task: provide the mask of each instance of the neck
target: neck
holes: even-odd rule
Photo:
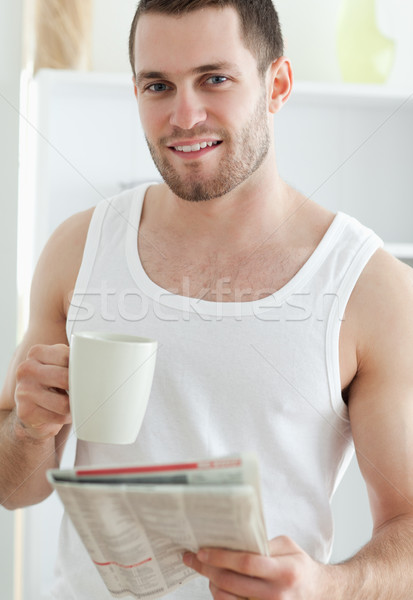
[[[197,243],[215,248],[220,248],[224,253],[226,248],[233,253],[238,248],[245,249],[263,241],[274,233],[298,207],[297,195],[279,176],[276,166],[275,157],[269,155],[259,169],[245,182],[226,195],[208,201],[194,202],[181,199],[165,186],[155,202],[153,208],[159,226],[164,227],[184,239],[196,239]]]

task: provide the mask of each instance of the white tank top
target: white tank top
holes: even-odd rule
[[[170,462],[250,451],[257,453],[261,468],[265,522],[269,539],[279,535],[289,535],[316,560],[327,561],[331,550],[332,536],[331,497],[350,460],[353,450],[348,412],[341,394],[339,359],[339,340],[340,326],[349,297],[365,265],[382,242],[373,232],[342,213],[337,214],[317,248],[296,275],[280,290],[264,299],[251,302],[213,302],[176,295],[159,287],[149,279],[142,266],[137,249],[137,237],[146,184],[98,204],[91,221],[82,263],[67,321],[68,340],[74,331],[91,330],[122,332],[157,339],[159,344],[153,387],[143,425],[136,442],[128,447],[78,442],[76,464],[93,464]],[[51,597],[61,600],[102,600],[111,598],[78,538],[68,518],[64,517],[61,533],[56,585]],[[210,598],[207,581],[198,577],[167,597],[194,600]]]

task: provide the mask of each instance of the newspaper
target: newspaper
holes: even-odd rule
[[[267,539],[263,517],[257,461],[253,455],[245,454],[238,456],[167,465],[106,467],[48,471],[48,479],[59,495],[71,520],[112,596],[119,598],[126,596],[148,600],[159,598],[199,575],[182,563],[182,555],[188,550],[195,552],[202,547],[220,547],[268,555]]]

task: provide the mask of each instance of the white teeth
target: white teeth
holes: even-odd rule
[[[196,152],[207,147],[207,146],[211,147],[217,145],[219,141],[213,141],[215,142],[209,141],[211,142],[204,142],[195,144],[191,146],[187,145],[188,146],[177,146],[173,148],[178,151],[187,153],[192,152]]]

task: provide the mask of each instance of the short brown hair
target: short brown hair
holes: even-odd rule
[[[140,0],[132,23],[129,40],[129,56],[132,69],[135,76],[134,58],[135,36],[138,21],[141,15],[151,13],[160,13],[178,17],[189,12],[208,7],[215,7],[220,8],[231,7],[236,10],[240,18],[242,35],[246,46],[256,58],[259,74],[264,75],[267,69],[272,62],[284,54],[284,46],[279,19],[272,0]]]

